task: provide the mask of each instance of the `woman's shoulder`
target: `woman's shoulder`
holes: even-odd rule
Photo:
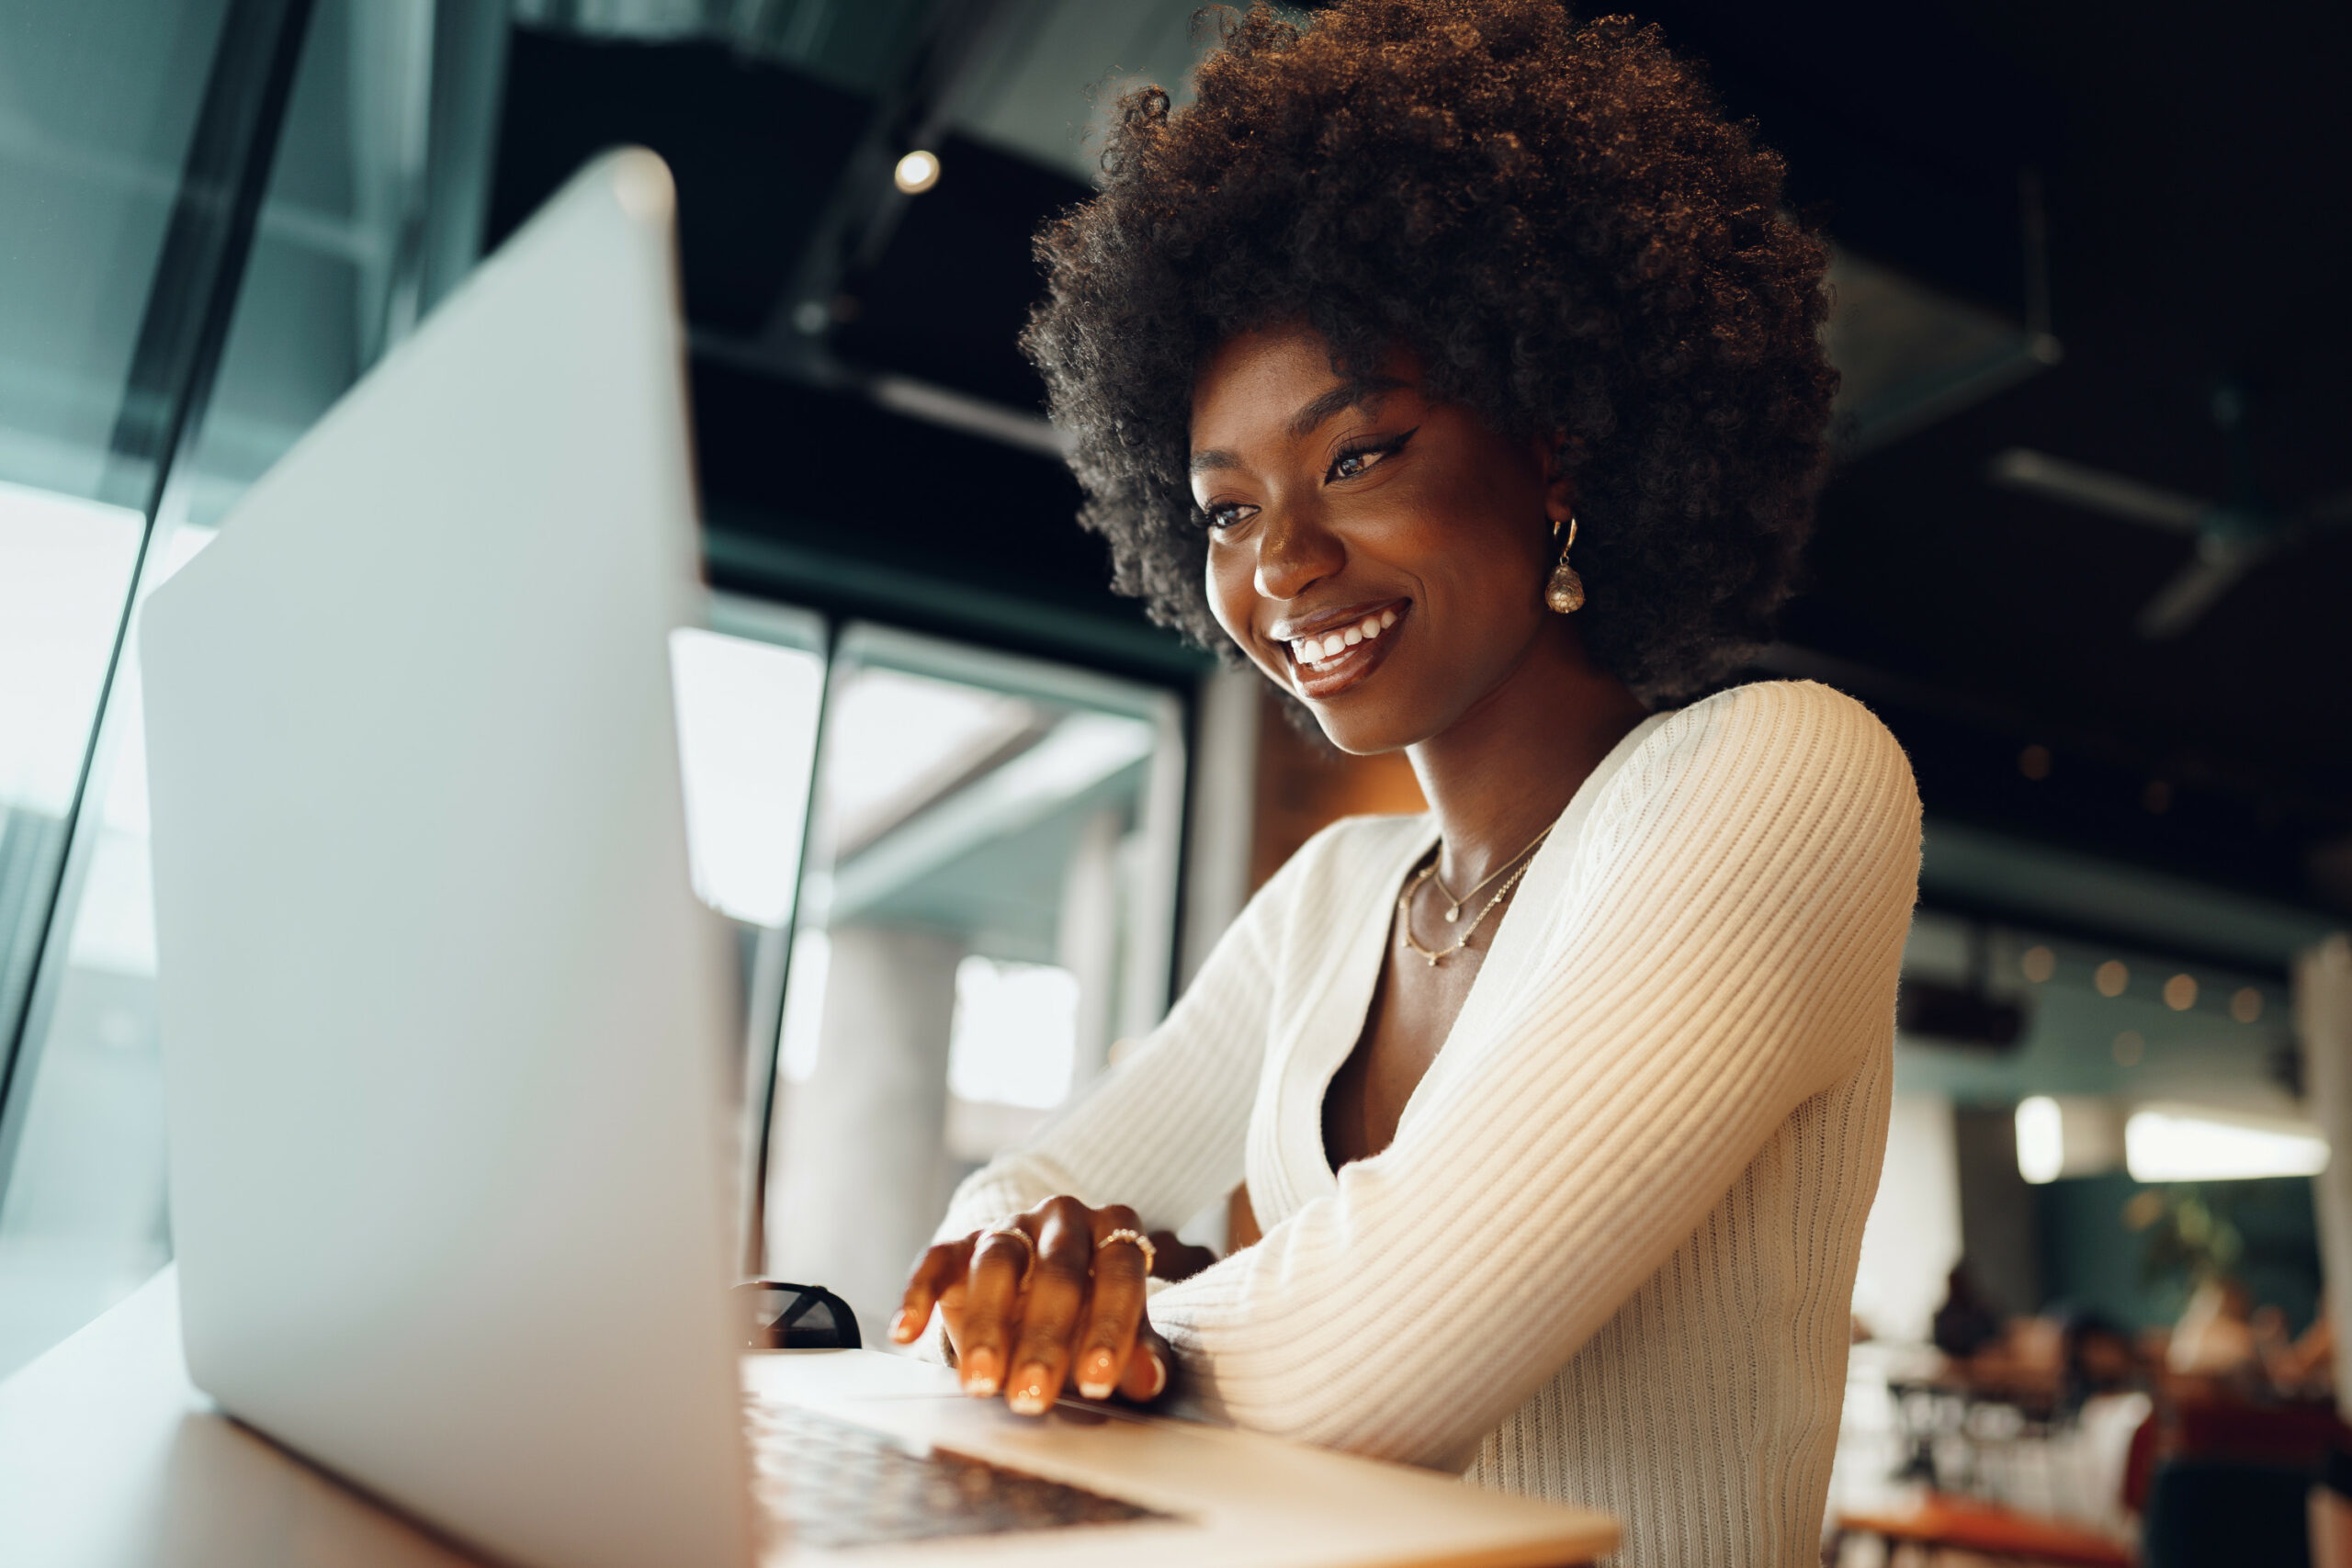
[[[1824,817],[1889,816],[1917,820],[1919,808],[1913,772],[1900,744],[1875,714],[1853,696],[1811,681],[1766,681],[1727,689],[1674,711],[1655,728],[1621,772],[1616,793],[1622,798],[1687,795],[1705,798],[1719,809],[1766,811],[1795,830]]]

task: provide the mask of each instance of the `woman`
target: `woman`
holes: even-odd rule
[[[1173,1374],[1235,1422],[1614,1512],[1629,1563],[1812,1563],[1842,1396],[1850,1291],[1886,1130],[1894,985],[1917,873],[1918,805],[1900,749],[1860,705],[1818,685],[1753,683],[1672,707],[1738,670],[1786,595],[1810,513],[1834,377],[1819,351],[1824,246],[1781,211],[1781,169],[1650,35],[1619,20],[1578,26],[1553,0],[1341,0],[1301,32],[1259,9],[1200,70],[1198,102],[1179,113],[1154,89],[1126,100],[1100,195],[1041,239],[1052,287],[1027,335],[1118,577],[1161,620],[1247,658],[1345,751],[1407,750],[1431,807],[1426,817],[1342,821],[1310,842],[1253,898],[1165,1024],[1083,1103],[964,1184],[892,1329],[912,1343],[938,1307],[967,1391],[1040,1412],[1063,1390],[1155,1398]],[[1150,1233],[1203,1210],[1245,1176],[1263,1240],[1145,1299]]]

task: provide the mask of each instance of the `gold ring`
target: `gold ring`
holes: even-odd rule
[[[1097,1251],[1117,1242],[1132,1243],[1143,1255],[1146,1275],[1150,1276],[1156,1264],[1156,1249],[1152,1242],[1144,1235],[1135,1229],[1123,1227],[1109,1232],[1097,1242]]]
[[[1035,1245],[1026,1232],[1015,1226],[1001,1226],[984,1232],[978,1240],[983,1243],[991,1237],[1004,1237],[1016,1240],[1023,1247],[1025,1257],[1019,1283],[1025,1285],[1035,1266],[1036,1256]]]

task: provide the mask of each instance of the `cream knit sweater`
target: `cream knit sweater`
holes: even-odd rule
[[[979,1170],[958,1190],[940,1235],[963,1235],[1058,1193],[1135,1206],[1152,1226],[1178,1224],[1246,1178],[1263,1240],[1152,1298],[1151,1315],[1209,1407],[1244,1426],[1359,1452],[1464,1472],[1474,1483],[1603,1508],[1623,1522],[1623,1565],[1743,1568],[1815,1564],[1845,1378],[1850,1292],[1887,1131],[1894,988],[1918,873],[1919,809],[1905,755],[1860,704],[1815,683],[1739,687],[1638,726],[1579,789],[1507,911],[1461,1014],[1383,1154],[1331,1172],[1322,1141],[1321,1100],[1363,1030],[1401,881],[1436,839],[1428,817],[1344,820],[1310,841],[1250,903],[1160,1029],[1028,1146]]]

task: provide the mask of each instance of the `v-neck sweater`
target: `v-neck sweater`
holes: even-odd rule
[[[1917,888],[1921,826],[1914,778],[1898,743],[1860,703],[1816,683],[1763,682],[1646,719],[1580,784],[1504,914],[1462,1010],[1382,1154],[1331,1169],[1320,1114],[1326,1089],[1363,1032],[1403,880],[1437,841],[1430,817],[1349,818],[1314,838],[1250,900],[1159,1029],[1023,1148],[995,1160],[959,1187],[940,1235],[966,1235],[1058,1194],[1135,1207],[1150,1227],[1175,1226],[1245,1179],[1263,1239],[1151,1298],[1150,1319],[1178,1352],[1181,1376],[1211,1410],[1250,1428],[1453,1471],[1475,1483],[1609,1510],[1625,1528],[1618,1563],[1645,1568],[1815,1564],[1843,1394],[1852,1283],[1886,1141],[1896,978]]]

